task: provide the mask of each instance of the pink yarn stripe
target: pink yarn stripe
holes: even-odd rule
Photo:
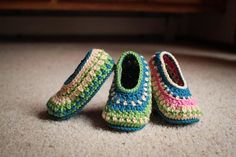
[[[152,63],[154,60],[153,56],[149,62],[149,64],[151,71],[151,72],[153,76],[156,81],[155,81],[157,85],[158,89],[160,92],[160,98],[161,96],[163,100],[164,98],[165,103],[163,104],[168,104],[174,107],[180,107],[187,106],[185,107],[190,106],[194,107],[196,106],[196,102],[195,99],[191,98],[187,99],[178,99],[178,100],[174,97],[166,92],[166,90],[164,90],[164,89],[161,85],[161,81],[159,77],[158,76],[157,70],[156,70],[152,64]]]

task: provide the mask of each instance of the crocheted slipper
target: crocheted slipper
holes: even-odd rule
[[[151,80],[150,71],[147,63],[143,57],[132,51],[129,51],[122,54],[119,60],[115,69],[115,73],[108,100],[104,110],[102,114],[103,119],[108,123],[110,127],[122,131],[135,131],[141,129],[148,123],[151,111],[151,102],[152,98],[151,91]]]
[[[195,101],[192,97],[191,93],[184,78],[178,63],[174,56],[170,53],[165,51],[161,51],[163,52],[157,53],[153,56],[149,62],[152,78],[152,89],[154,101],[153,108],[156,109],[160,116],[166,121],[172,124],[188,124],[200,121],[199,120],[199,116],[202,114],[198,106]]]
[[[53,96],[49,100],[47,104],[48,113],[53,116],[60,119],[66,119],[72,116],[82,110],[82,109],[90,100],[96,93],[104,82],[106,80],[113,70],[114,62],[112,58],[104,50],[96,49],[92,49],[87,53],[85,57],[78,66],[75,70],[73,74],[67,79],[61,89]]]

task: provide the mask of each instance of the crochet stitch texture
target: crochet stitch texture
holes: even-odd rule
[[[66,119],[72,116],[82,110],[82,109],[90,100],[96,93],[104,82],[106,80],[113,70],[114,62],[112,58],[103,50],[97,49],[93,49],[88,51],[85,57],[78,66],[75,70],[73,74],[66,80],[62,87],[55,95],[51,97],[47,103],[48,113],[54,117],[62,119]]]
[[[168,122],[174,124],[187,124],[191,123],[198,122],[201,114],[202,114],[196,102],[192,97],[192,95],[190,91],[184,78],[178,63],[174,56],[171,53],[164,51],[157,53],[153,56],[149,62],[152,78],[152,88],[154,100],[153,106],[164,119]]]
[[[120,58],[115,69],[115,73],[113,81],[111,88],[109,92],[109,97],[106,105],[104,110],[102,114],[103,119],[108,123],[110,127],[123,131],[133,131],[140,130],[148,123],[151,111],[151,102],[152,98],[151,91],[151,79],[150,72],[148,64],[143,57],[132,51],[128,51],[123,53]]]
[[[201,114],[202,114],[196,102],[192,96],[190,91],[184,78],[178,63],[174,56],[171,53],[164,51],[156,53],[149,62],[152,78],[152,89],[154,101],[153,104],[153,108],[156,109],[160,116],[165,120],[170,123],[175,124],[187,124],[191,123],[198,122]]]

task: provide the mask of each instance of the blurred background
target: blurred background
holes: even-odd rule
[[[174,42],[179,41],[196,42],[204,44],[212,44],[212,46],[222,46],[235,47],[236,39],[236,2],[232,0],[144,0],[0,0],[0,37],[1,41],[12,40],[38,40],[42,41],[49,40],[60,40],[65,41],[69,40],[80,41],[90,40],[97,41],[105,40],[107,41],[116,40],[123,41]]]

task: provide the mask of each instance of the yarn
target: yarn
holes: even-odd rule
[[[75,70],[73,74],[67,79],[62,87],[55,95],[51,97],[47,103],[48,113],[53,116],[60,119],[66,119],[81,111],[82,109],[90,100],[96,93],[104,82],[109,76],[113,70],[114,62],[112,58],[103,50],[97,49],[93,49],[87,52],[85,57],[78,66]]]
[[[151,68],[152,82],[152,90],[154,101],[153,106],[163,118],[168,122],[174,124],[187,124],[197,122],[202,113],[199,108],[195,100],[192,96],[190,91],[184,78],[178,63],[174,56],[171,53],[164,51],[156,53],[149,62],[150,70]]]
[[[108,123],[110,127],[116,129],[124,131],[134,131],[142,129],[149,121],[151,110],[151,102],[152,98],[151,89],[151,81],[150,70],[147,63],[143,57],[132,51],[128,51],[123,53],[120,58],[115,69],[115,73],[113,81],[111,88],[109,92],[109,96],[104,110],[102,114],[103,119]]]

